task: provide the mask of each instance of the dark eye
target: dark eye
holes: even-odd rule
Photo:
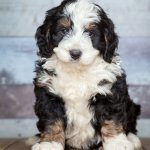
[[[83,32],[87,33],[90,37],[93,37],[95,33],[94,34],[94,30],[86,30]]]
[[[66,35],[69,30],[68,28],[56,28],[56,29],[52,35],[53,40],[56,42],[57,40],[57,42],[61,41],[64,36]]]
[[[69,29],[65,28],[63,29],[62,30],[63,34],[64,33],[68,32],[68,30]]]
[[[57,34],[65,35],[63,34],[65,34],[69,31],[68,30],[67,28],[63,28],[59,30],[58,29]]]
[[[92,29],[90,32],[89,30],[89,36],[92,37],[93,37],[95,33],[94,32]]]

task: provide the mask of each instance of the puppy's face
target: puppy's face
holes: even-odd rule
[[[98,55],[106,61],[110,63],[111,61],[118,43],[118,38],[114,31],[114,26],[111,20],[107,17],[105,13],[100,7],[85,0],[72,0],[68,1],[64,0],[61,5],[48,11],[43,25],[38,28],[36,35],[38,45],[40,50],[40,55],[43,57],[51,57],[51,55],[55,54],[59,60],[68,63],[75,63],[79,65],[88,65],[92,63]]]

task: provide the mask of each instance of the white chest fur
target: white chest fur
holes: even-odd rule
[[[118,57],[113,58],[113,63],[109,64],[99,57],[98,57],[92,65],[79,67],[77,64],[67,64],[57,61],[57,58],[55,56],[47,60],[43,67],[44,68],[48,70],[55,69],[57,76],[49,76],[46,72],[41,74],[39,78],[39,82],[41,83],[45,83],[50,91],[62,97],[65,103],[67,117],[68,119],[68,126],[66,132],[66,138],[68,139],[68,143],[72,146],[77,146],[75,147],[81,148],[81,146],[86,148],[86,143],[91,139],[94,137],[94,130],[90,122],[93,117],[93,115],[88,106],[89,102],[89,99],[97,93],[104,94],[104,95],[109,94],[111,93],[110,88],[111,90],[112,85],[116,80],[116,76],[120,76],[122,72],[118,58]],[[102,86],[98,85],[98,83],[104,80],[110,81],[109,82],[109,84],[103,85]]]

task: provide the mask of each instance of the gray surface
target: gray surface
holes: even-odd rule
[[[4,119],[0,120],[0,138],[11,138],[18,137],[16,138],[26,137],[33,136],[38,133],[36,126],[36,120],[34,119]]]
[[[127,78],[128,84],[132,84],[141,85],[141,84],[148,85],[150,84],[150,37],[130,37],[126,38],[121,38],[118,50],[119,54],[121,55],[123,67],[125,68],[127,74]]]
[[[25,84],[32,83],[32,82],[34,75],[35,60],[37,59],[36,53],[37,49],[34,38],[0,38],[0,72],[2,72],[5,70],[7,74],[9,74],[12,78],[13,82],[19,84]],[[138,37],[127,37],[125,38],[121,38],[120,41],[118,52],[119,52],[122,58],[122,63],[127,73],[127,79],[129,84],[140,84],[149,85],[150,83],[150,38],[146,37],[145,38],[141,37],[137,38]],[[7,79],[0,77],[0,83],[7,83]]]
[[[34,113],[34,109],[33,108],[35,99],[33,91],[34,91],[34,89],[32,85],[7,85],[9,86],[4,85],[2,86],[0,86],[0,118],[31,118],[35,117]]]
[[[144,118],[149,118],[150,120],[150,84],[149,86],[145,85],[146,86],[142,85],[129,85],[129,90],[130,96],[133,100],[135,103],[136,101],[136,103],[141,105],[141,116],[139,117]]]
[[[32,82],[34,75],[33,70],[34,72],[35,64],[35,60],[37,59],[36,54],[37,49],[36,47],[34,38],[0,38],[0,72],[2,72],[4,71],[12,77],[13,82],[16,83],[20,84],[27,83],[32,83]],[[7,83],[7,79],[5,79],[1,77],[1,79],[0,83],[4,83],[3,84]]]
[[[39,26],[44,18],[45,11],[59,4],[62,0],[26,0],[22,1],[18,0],[0,0],[0,21],[1,19],[0,28],[0,35],[3,36],[33,36],[36,30],[37,26]],[[150,36],[150,29],[149,31],[150,23],[150,1],[148,0],[128,0],[124,1],[120,0],[94,0],[96,1],[103,7],[115,23],[117,31],[118,32],[120,36]]]

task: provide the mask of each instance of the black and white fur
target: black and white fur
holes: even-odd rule
[[[98,148],[102,141],[100,129],[105,120],[113,120],[117,123],[122,124],[124,131],[125,132],[112,139],[107,139],[103,144],[103,148],[107,150],[132,150],[140,147],[140,142],[136,135],[136,122],[137,118],[140,113],[140,106],[136,104],[130,99],[126,82],[126,75],[120,64],[120,58],[116,51],[118,44],[118,37],[114,30],[114,24],[107,16],[101,7],[87,0],[64,0],[59,6],[47,11],[46,17],[42,25],[37,30],[36,37],[39,50],[39,59],[37,62],[36,73],[36,77],[34,81],[35,87],[36,102],[35,107],[35,112],[39,119],[37,126],[40,132],[44,132],[47,126],[60,119],[64,123],[66,144],[72,147],[82,149],[87,149]],[[64,150],[60,143],[53,142],[42,142],[33,146],[33,150],[54,150]],[[71,20],[71,25],[69,28],[65,28],[58,25],[58,22],[63,16]],[[77,50],[81,52],[81,56],[77,59],[73,59],[70,54],[70,50]],[[92,31],[88,31],[87,26],[91,23],[95,25]]]

